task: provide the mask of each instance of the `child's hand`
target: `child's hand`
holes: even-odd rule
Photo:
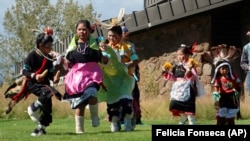
[[[101,51],[105,51],[106,49],[106,44],[104,42],[100,42],[99,45],[99,49],[100,47]]]
[[[216,100],[217,102],[219,98],[220,100],[220,93],[218,92],[213,92],[212,96],[213,98],[214,103]]]
[[[171,70],[173,67],[171,63],[169,62],[165,62],[165,63],[162,68],[162,71],[166,71],[166,72]]]
[[[160,74],[163,74],[167,72],[169,70],[164,66],[162,66],[161,71],[162,73]]]
[[[47,69],[45,70],[40,74],[36,74],[35,76],[35,80],[39,81],[37,82],[42,82],[43,81],[45,76],[47,75],[48,71]]]
[[[190,70],[194,67],[193,66],[192,62],[188,62],[187,65],[187,66]]]
[[[188,61],[187,66],[190,70],[194,67],[196,68],[198,66],[198,62],[196,61],[192,58],[191,57]]]
[[[44,76],[41,74],[37,74],[36,73],[35,78],[37,82],[42,82],[44,80]]]
[[[161,75],[163,75],[168,72],[163,70],[162,69]]]
[[[58,70],[54,76],[53,79],[53,83],[58,83],[60,79],[60,70]]]

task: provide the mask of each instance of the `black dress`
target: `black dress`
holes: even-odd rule
[[[191,114],[195,114],[195,107],[196,93],[195,84],[193,83],[191,84],[190,85],[190,97],[186,101],[182,101],[175,99],[171,99],[169,107],[169,109],[173,114],[175,116],[179,116],[179,113]],[[183,65],[175,65],[173,68],[173,73],[176,78],[184,78],[186,71],[186,70]]]

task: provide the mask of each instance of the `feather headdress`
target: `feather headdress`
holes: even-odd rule
[[[215,59],[213,59],[213,64],[214,64],[216,68],[215,69],[214,75],[212,79],[211,83],[214,83],[214,81],[220,67],[224,66],[228,66],[230,75],[230,76],[233,80],[234,78],[232,70],[230,63],[231,62],[241,55],[241,51],[240,49],[235,47],[236,46],[227,46],[226,44],[223,44],[213,47],[210,49],[211,57]]]
[[[211,57],[215,59],[213,59],[213,64],[216,66],[219,61],[224,61],[231,62],[241,55],[241,51],[240,49],[235,47],[236,46],[228,46],[225,44],[220,44],[222,45],[215,46],[210,48]]]
[[[106,23],[101,21],[97,19],[95,19],[96,24],[100,25],[105,28],[108,29],[110,29],[114,26],[121,25],[126,22],[126,21],[130,19],[130,17],[129,17],[122,22],[121,22],[123,18],[125,13],[125,9],[123,8],[121,8],[117,17],[118,18],[111,18],[110,23]]]

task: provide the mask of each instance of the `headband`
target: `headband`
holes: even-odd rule
[[[218,72],[218,69],[223,66],[228,66],[229,67],[230,77],[233,79],[235,79],[232,73],[231,65],[229,63],[225,62],[221,64],[216,67],[214,75],[212,79],[211,83],[214,83],[214,81]]]

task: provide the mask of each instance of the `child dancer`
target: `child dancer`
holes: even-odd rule
[[[192,49],[188,47],[185,45],[181,45],[181,47],[177,50],[176,55],[177,53],[177,61],[173,62],[172,64],[167,62],[166,64],[165,62],[163,73],[163,77],[167,80],[171,80],[176,82],[172,85],[172,89],[170,93],[170,103],[169,110],[172,112],[173,116],[181,116],[181,120],[180,120],[179,124],[184,124],[188,119],[189,125],[193,125],[196,124],[195,115],[195,104],[197,93],[196,89],[195,82],[197,75],[196,70],[196,66],[198,65],[193,59],[189,58],[193,53],[192,54]]]
[[[237,75],[233,72],[232,68],[229,62],[229,58],[235,58],[231,56],[228,56],[234,54],[233,52],[237,51],[237,50],[234,46],[230,46],[229,48],[225,45],[220,45],[213,51],[211,52],[216,52],[218,53],[214,59],[215,69],[214,75],[211,82],[214,88],[213,97],[213,99],[217,108],[217,125],[235,125],[235,117],[239,111],[239,94],[241,90],[241,82]],[[231,52],[231,54],[226,54],[229,53],[228,49],[232,51]],[[236,53],[235,56],[237,55]]]
[[[28,107],[28,113],[31,119],[38,124],[38,126],[31,134],[31,136],[38,136],[44,134],[46,134],[45,129],[52,121],[52,102],[51,98],[54,94],[60,101],[61,99],[61,94],[54,88],[50,86],[50,80],[51,80],[55,83],[56,83],[60,80],[56,77],[54,77],[54,73],[53,60],[51,55],[49,55],[52,49],[53,41],[52,34],[47,32],[44,33],[41,33],[37,36],[36,41],[36,49],[30,52],[24,62],[24,68],[22,73],[25,77],[26,75],[25,88],[31,93],[32,93],[38,97],[38,100],[37,100]],[[40,118],[39,116],[38,118],[38,113],[37,115],[36,111],[41,110]]]

